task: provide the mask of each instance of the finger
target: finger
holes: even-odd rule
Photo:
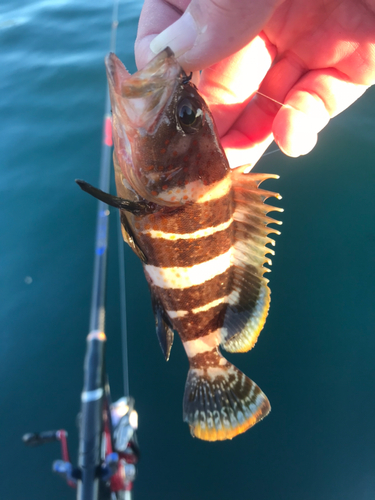
[[[189,0],[174,0],[174,3],[170,3],[163,0],[145,0],[141,13],[138,28],[137,36],[135,44],[135,50],[136,62],[138,69],[142,69],[155,55],[150,49],[150,43],[156,36],[180,18],[189,4]]]
[[[274,119],[280,109],[285,98],[291,87],[293,87],[306,70],[295,61],[288,58],[284,58],[275,64],[268,72],[258,92],[248,104],[243,112],[236,121],[227,135],[223,138],[222,143],[226,151],[231,167],[235,167],[244,164],[250,164],[254,165],[273,140],[272,130]]]
[[[242,49],[231,56],[202,71],[199,87],[200,92],[208,104],[213,115],[220,137],[224,136],[246,107],[249,100],[260,85],[272,64],[277,51],[265,36],[259,35]]]
[[[253,168],[273,141],[273,135],[269,134],[260,141],[249,146],[246,136],[236,131],[232,131],[222,139],[222,145],[225,151],[230,167],[234,168],[247,165],[249,171]]]
[[[285,104],[279,111],[274,120],[272,129],[276,141],[282,151],[289,156],[296,157],[309,153],[316,144],[319,132],[326,126],[330,119],[343,111],[362,95],[368,87],[364,85],[355,84],[347,80],[341,73],[334,69],[313,70],[301,78],[288,94],[285,100]]]
[[[225,58],[241,49],[261,31],[263,26],[271,16],[276,6],[284,0],[254,0],[250,2],[246,0],[192,0],[185,11],[182,4],[177,8],[184,10],[183,14],[156,37],[152,39],[151,27],[147,26],[140,29],[138,44],[138,49],[142,54],[142,61],[152,56],[147,53],[146,45],[152,40],[150,47],[152,53],[156,54],[168,46],[174,51],[185,71],[201,70]],[[142,23],[146,23],[146,17],[150,19],[149,15],[146,10]]]

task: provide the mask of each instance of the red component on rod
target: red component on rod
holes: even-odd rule
[[[105,119],[104,130],[104,144],[110,147],[113,145],[112,136],[112,120],[110,116],[107,116]]]
[[[61,445],[61,450],[62,458],[64,462],[70,463],[69,453],[67,440],[68,432],[63,429],[61,429],[56,432],[56,436],[59,441],[60,441]],[[67,478],[67,482],[70,487],[75,488],[76,488],[76,483]]]
[[[63,429],[61,429],[56,432],[56,436],[61,443],[61,447],[62,459],[66,462],[70,462],[68,447],[67,440],[67,432]]]

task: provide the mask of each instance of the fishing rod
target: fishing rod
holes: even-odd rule
[[[53,470],[63,476],[70,487],[77,487],[77,500],[130,500],[136,472],[135,465],[140,457],[135,433],[138,423],[137,413],[134,409],[134,399],[129,396],[125,304],[121,303],[121,319],[123,346],[124,397],[112,404],[108,380],[105,369],[105,301],[109,216],[108,205],[99,200],[97,211],[94,268],[89,333],[87,337],[84,367],[84,382],[81,397],[81,411],[79,415],[79,443],[78,466],[74,468],[70,460],[67,441],[67,432],[63,429],[38,433],[30,433],[23,436],[25,444],[33,446],[60,440],[62,459],[53,462]],[[112,126],[109,93],[107,85],[103,127],[99,185],[101,190],[108,192],[110,181],[112,141]],[[119,0],[114,0],[112,18],[110,51],[115,53]],[[120,298],[125,301],[125,285],[123,243],[119,243],[120,283]]]

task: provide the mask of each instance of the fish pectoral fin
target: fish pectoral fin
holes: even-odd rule
[[[271,260],[265,255],[270,254],[274,255],[274,251],[267,246],[267,244],[275,245],[274,240],[268,237],[270,233],[281,234],[277,230],[267,226],[271,223],[282,224],[266,215],[271,211],[284,211],[280,208],[268,205],[263,202],[270,197],[282,198],[278,194],[260,189],[259,185],[265,180],[279,177],[274,175],[253,173],[245,174],[240,169],[231,171],[235,205],[234,216],[234,236],[235,240],[232,261],[234,267],[231,294],[229,296],[222,332],[221,346],[229,352],[245,352],[253,347],[264,325],[268,313],[270,301],[270,290],[267,285],[268,281],[263,275],[271,269],[263,266],[266,262],[271,266]]]
[[[155,210],[155,204],[144,201],[137,202],[124,199],[110,194],[103,191],[80,179],[76,179],[75,181],[79,186],[82,190],[101,201],[115,208],[121,209],[131,213],[135,215],[145,215],[153,213]]]
[[[169,361],[170,353],[172,348],[174,337],[173,327],[168,316],[165,311],[163,306],[150,286],[151,297],[153,310],[155,318],[156,326],[156,331],[159,343],[166,361]]]
[[[269,413],[271,408],[268,399],[257,385],[233,365],[223,358],[216,349],[203,355],[210,355],[210,363],[199,365],[191,363],[185,387],[183,407],[183,420],[189,424],[191,433],[195,437],[208,441],[213,441],[230,439],[244,432],[261,420]],[[217,363],[213,363],[215,357],[219,359]]]

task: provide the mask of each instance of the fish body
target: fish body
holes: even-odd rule
[[[212,116],[206,104],[169,49],[165,49],[142,70],[131,77],[115,54],[108,55],[106,62],[113,116],[114,162],[118,199],[132,203],[133,209],[120,207],[123,237],[142,260],[146,278],[150,288],[158,338],[164,355],[168,360],[173,341],[173,330],[178,332],[190,363],[183,404],[183,416],[194,436],[209,441],[230,439],[246,430],[266,416],[271,411],[268,399],[258,386],[222,356],[219,346],[230,352],[245,352],[253,347],[264,324],[269,309],[270,293],[264,274],[267,253],[274,253],[265,244],[274,242],[268,236],[269,232],[279,233],[266,225],[275,221],[267,216],[268,211],[277,209],[263,203],[268,197],[279,195],[259,189],[259,184],[266,179],[278,177],[265,174],[243,174],[244,168],[231,170],[219,140]]]

